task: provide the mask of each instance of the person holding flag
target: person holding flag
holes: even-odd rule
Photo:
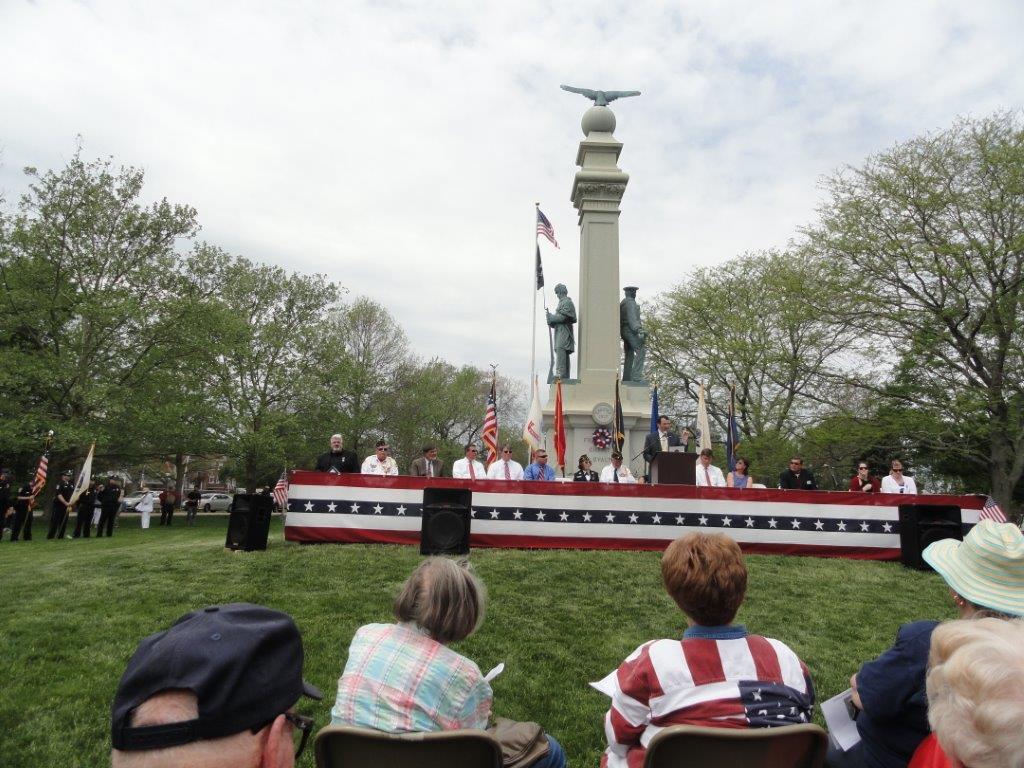
[[[57,487],[51,508],[51,514],[47,536],[47,539],[64,539],[67,521],[73,504],[72,499],[75,487],[71,482],[73,474],[71,470],[64,470],[61,475],[61,481]]]

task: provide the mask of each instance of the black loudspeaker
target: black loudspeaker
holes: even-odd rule
[[[432,488],[424,488],[423,500],[420,553],[423,555],[468,554],[469,548],[472,491],[466,489]]]
[[[905,566],[921,570],[927,570],[931,567],[922,559],[921,554],[928,545],[939,540],[951,538],[962,540],[961,507],[953,505],[904,504],[899,506],[901,561]]]
[[[227,549],[245,551],[266,550],[268,541],[269,527],[274,501],[272,496],[257,494],[236,494],[233,498],[225,546]]]

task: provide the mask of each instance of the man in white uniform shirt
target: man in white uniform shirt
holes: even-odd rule
[[[452,468],[452,478],[458,478],[476,480],[482,480],[487,478],[486,471],[482,463],[477,460],[478,449],[475,444],[471,443],[466,445],[465,450],[465,457],[454,462]]]
[[[375,454],[368,456],[362,464],[361,471],[362,474],[367,474],[387,476],[397,476],[399,473],[397,463],[389,454],[389,448],[385,440],[378,440],[376,444],[376,450]]]
[[[726,487],[726,482],[724,477],[722,471],[711,463],[713,452],[709,447],[701,451],[700,456],[696,464],[696,476],[695,478],[697,487]]]
[[[493,480],[523,480],[523,468],[519,463],[512,459],[512,450],[510,446],[506,445],[501,450],[499,458],[493,462],[487,470],[487,478]]]
[[[611,463],[602,469],[599,482],[608,483],[637,484],[637,480],[632,474],[629,468],[623,465],[623,458],[621,453],[617,451],[613,451],[611,455]]]

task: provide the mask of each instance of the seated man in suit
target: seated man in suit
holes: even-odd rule
[[[410,475],[416,477],[441,477],[443,466],[443,461],[437,458],[437,448],[434,446],[425,446],[422,451],[422,456],[414,460],[411,465]]]

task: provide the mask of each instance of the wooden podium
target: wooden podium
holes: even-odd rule
[[[695,485],[695,468],[700,454],[683,452],[668,452],[662,451],[655,455],[650,466],[651,484],[672,484]]]

